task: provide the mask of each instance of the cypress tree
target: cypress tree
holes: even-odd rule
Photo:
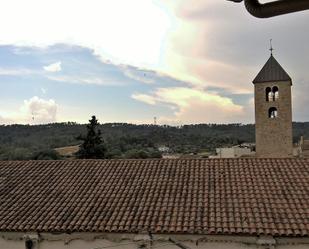
[[[81,135],[76,139],[84,141],[83,142],[80,146],[79,150],[76,154],[77,158],[84,159],[104,159],[106,156],[106,148],[104,144],[104,142],[101,136],[101,131],[96,127],[100,124],[99,123],[95,116],[91,116],[93,117],[89,120],[89,124],[87,124],[87,133],[85,137]]]

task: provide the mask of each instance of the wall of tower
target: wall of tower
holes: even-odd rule
[[[290,82],[273,82],[269,83],[255,83],[255,109],[256,131],[256,157],[289,157],[293,156],[292,124],[292,113],[291,86]],[[279,90],[279,98],[275,101],[267,101],[266,96],[266,87],[274,88],[272,87],[277,86]],[[269,118],[269,109],[273,107],[277,109],[277,118]]]

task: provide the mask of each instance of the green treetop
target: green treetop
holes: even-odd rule
[[[92,116],[91,120],[89,120],[89,124],[87,124],[87,132],[86,136],[79,135],[78,139],[83,141],[83,142],[80,146],[79,150],[76,154],[78,158],[83,159],[102,159],[106,157],[106,148],[104,144],[104,142],[101,136],[101,131],[96,127],[100,124],[99,123],[95,116]]]

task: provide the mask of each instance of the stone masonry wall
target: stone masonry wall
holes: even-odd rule
[[[123,249],[153,249],[157,248],[174,249],[262,249],[305,249],[309,248],[309,238],[274,238],[270,236],[263,237],[245,236],[226,236],[180,235],[175,235],[171,234],[161,235],[123,234],[96,234],[92,233],[62,234],[28,234],[9,232],[0,232],[0,249],[25,249],[25,240],[30,238],[33,242],[32,249],[112,249],[116,248]]]
[[[291,86],[290,82],[278,82],[276,83],[255,83],[255,109],[256,131],[256,157],[293,157],[292,125],[292,113]],[[275,86],[279,87],[279,100],[266,102],[266,88]],[[278,109],[278,117],[273,119],[268,117],[268,111],[272,106]]]

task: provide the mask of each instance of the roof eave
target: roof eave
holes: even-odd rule
[[[275,80],[261,81],[255,81],[255,80],[251,82],[255,85],[255,84],[264,83],[271,83],[282,82],[286,82],[291,84],[289,85],[293,85],[292,82],[292,80],[290,79],[288,80]]]

